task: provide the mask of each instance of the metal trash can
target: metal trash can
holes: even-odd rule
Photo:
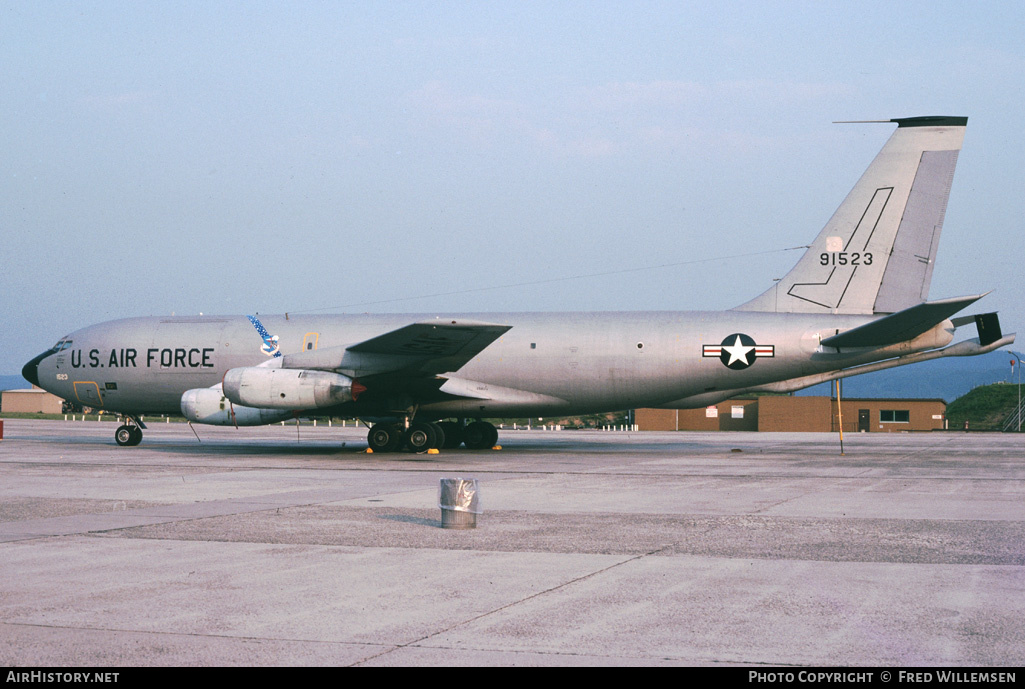
[[[463,479],[459,478],[447,479],[443,478],[440,482],[439,493],[439,507],[441,508],[442,528],[453,529],[470,529],[475,528],[477,515],[481,513],[479,485],[477,479]]]

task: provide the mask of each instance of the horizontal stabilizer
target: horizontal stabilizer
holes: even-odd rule
[[[942,349],[923,352],[840,370],[805,376],[738,391],[730,391],[730,397],[739,392],[774,392],[779,393],[792,392],[817,384],[838,379],[946,357],[975,356],[988,353],[1015,342],[1016,335],[1012,333],[983,346],[978,339],[966,340]]]
[[[823,339],[821,345],[839,348],[862,347],[879,347],[907,341],[924,333],[985,295],[974,295],[921,303],[836,335]]]

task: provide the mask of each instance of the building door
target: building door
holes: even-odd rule
[[[858,428],[859,432],[870,432],[870,410],[866,409],[859,409]]]

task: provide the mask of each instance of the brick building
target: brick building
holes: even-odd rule
[[[44,413],[57,414],[62,412],[63,399],[37,387],[31,389],[9,390],[3,391],[0,395],[0,412],[9,413]]]
[[[675,410],[653,409],[637,409],[634,420],[642,430],[760,431],[835,432],[840,429],[836,400],[830,397],[794,396],[764,396],[759,398],[730,400],[702,409]],[[940,399],[852,399],[842,399],[843,432],[894,432],[942,430],[945,426],[946,403]]]

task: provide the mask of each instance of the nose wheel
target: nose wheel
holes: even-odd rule
[[[115,441],[120,446],[136,446],[141,442],[143,435],[143,431],[144,425],[138,419],[130,418],[131,424],[123,424],[116,429],[115,434]]]

